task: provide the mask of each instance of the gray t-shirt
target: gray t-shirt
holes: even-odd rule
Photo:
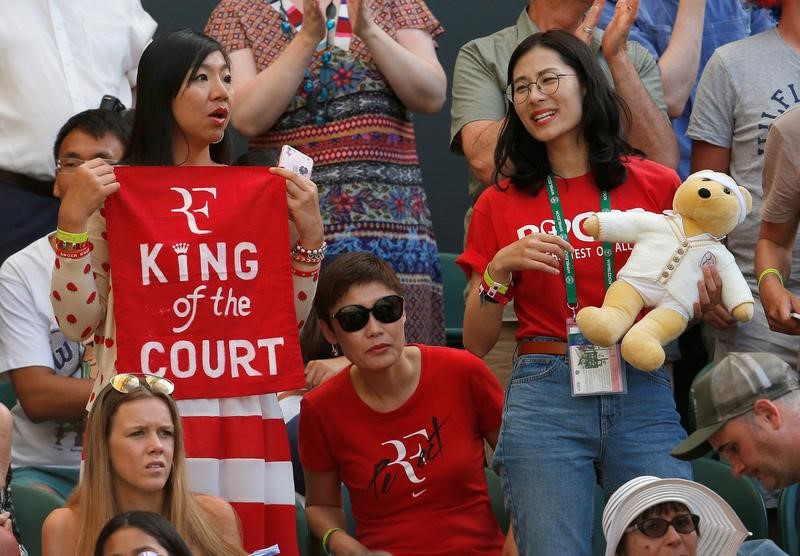
[[[754,255],[760,227],[759,212],[762,202],[762,173],[764,148],[769,127],[778,116],[796,104],[800,104],[800,55],[784,42],[777,30],[773,29],[719,48],[707,64],[700,81],[689,127],[687,133],[692,139],[731,149],[729,173],[738,184],[748,189],[753,198],[753,209],[744,222],[728,235],[728,246],[758,300],[757,278],[754,273]],[[716,334],[723,351],[781,351],[780,355],[793,365],[797,362],[798,338],[769,331],[761,304],[757,302],[753,321]],[[789,291],[800,292],[800,273],[794,273],[787,283]],[[793,257],[797,260],[800,255],[800,246],[796,242]]]

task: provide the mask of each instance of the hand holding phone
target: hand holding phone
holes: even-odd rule
[[[287,169],[304,177],[310,179],[313,166],[313,161],[310,157],[288,145],[283,145],[280,152],[278,166]]]

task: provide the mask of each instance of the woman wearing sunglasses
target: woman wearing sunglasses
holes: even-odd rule
[[[602,524],[607,543],[605,556],[765,556],[786,554],[768,540],[743,541],[750,534],[732,508],[717,493],[698,483],[682,479],[662,479],[650,476],[641,476],[626,482],[610,498],[603,513]]]
[[[650,374],[625,365],[615,352],[583,344],[572,319],[582,306],[601,306],[607,287],[628,257],[630,245],[596,243],[582,230],[582,220],[599,210],[645,210],[658,213],[671,208],[673,195],[680,181],[675,171],[643,158],[623,140],[626,113],[590,47],[565,30],[530,35],[514,50],[508,66],[507,113],[495,155],[496,167],[511,177],[484,191],[475,205],[464,252],[458,261],[470,279],[464,322],[464,347],[483,357],[498,339],[504,306],[511,301],[519,322],[516,337],[518,342],[494,464],[499,471],[520,554],[542,556],[591,555],[594,489],[599,482],[607,496],[631,478],[645,474],[690,477],[690,466],[671,457],[669,452],[685,435],[676,412],[668,373],[662,368]]]
[[[484,440],[494,447],[501,419],[502,391],[497,380],[482,362],[467,352],[445,348],[405,344],[405,315],[401,284],[386,262],[369,253],[340,254],[321,274],[314,306],[324,337],[344,354],[352,365],[304,396],[300,414],[300,456],[306,479],[306,513],[311,530],[322,540],[324,551],[339,555],[362,554],[368,550],[386,551],[396,556],[452,554],[499,555],[504,541],[491,509],[484,472]],[[358,538],[348,535],[342,505],[340,481],[348,487]]]
[[[231,506],[219,498],[191,493],[188,486],[182,427],[177,407],[171,396],[173,385],[168,379],[147,375],[116,374],[97,397],[88,416],[83,476],[64,508],[53,511],[45,521],[42,532],[43,556],[84,556],[92,553],[100,532],[108,521],[121,512],[138,510],[158,513],[171,522],[196,555],[215,556],[246,555],[242,548],[238,520]]]
[[[220,383],[213,396],[179,400],[187,435],[188,466],[194,490],[225,496],[233,505],[245,525],[245,546],[253,550],[278,543],[283,555],[296,556],[294,492],[285,427],[275,394],[269,393],[267,385],[253,395],[231,396],[231,382]],[[138,66],[136,111],[133,129],[123,163],[144,166],[219,166],[228,163],[228,139],[225,132],[234,95],[228,57],[219,42],[194,31],[182,30],[159,35],[145,50]],[[115,371],[118,338],[114,315],[114,291],[102,203],[120,187],[112,168],[97,158],[78,167],[75,181],[60,205],[58,228],[70,238],[59,245],[53,276],[52,307],[65,335],[73,339],[95,338],[95,354],[102,379],[97,381],[90,402]],[[324,250],[322,222],[315,183],[293,172],[275,167],[270,172],[286,178],[288,216],[299,234],[297,245],[291,251],[295,310],[298,327],[302,327],[311,306],[319,264]],[[251,211],[241,214],[242,218],[261,218]],[[200,378],[199,372],[186,381]]]

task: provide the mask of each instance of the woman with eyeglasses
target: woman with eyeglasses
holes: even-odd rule
[[[300,407],[300,457],[306,477],[306,513],[311,530],[322,542],[324,552],[339,555],[362,554],[369,550],[385,551],[395,556],[462,554],[487,555],[500,553],[504,540],[491,509],[484,472],[484,440],[494,446],[501,419],[502,389],[485,364],[465,351],[405,343],[405,312],[400,281],[387,263],[370,253],[361,252],[340,255],[321,272],[314,308],[324,337],[352,363],[347,368],[304,396]],[[347,533],[340,484],[348,486],[358,538]]]
[[[645,210],[659,213],[670,208],[679,179],[675,171],[645,159],[624,141],[624,123],[631,117],[614,92],[589,46],[566,31],[550,31],[525,38],[512,54],[508,68],[507,113],[495,155],[498,178],[509,176],[482,193],[475,206],[464,252],[457,261],[470,279],[464,322],[464,346],[475,355],[484,356],[498,339],[504,305],[512,301],[519,322],[516,351],[494,463],[500,474],[520,554],[541,556],[590,555],[595,485],[599,483],[607,496],[630,478],[645,474],[690,477],[690,466],[671,457],[668,452],[685,437],[673,400],[668,373],[662,368],[649,374],[627,366],[617,352],[585,344],[574,323],[575,313],[584,306],[602,304],[607,287],[628,257],[630,245],[594,243],[581,227],[584,220],[598,210]]]
[[[278,400],[265,383],[263,393],[246,396],[233,396],[220,384],[218,397],[179,400],[187,432],[187,463],[193,488],[206,493],[225,496],[233,505],[245,525],[244,545],[251,551],[278,543],[283,555],[297,555],[293,485],[287,437]],[[160,35],[145,49],[138,67],[136,113],[131,137],[122,164],[145,166],[218,166],[228,164],[228,138],[225,133],[234,96],[229,59],[220,43],[195,31],[182,30]],[[106,220],[102,208],[104,200],[119,189],[113,168],[98,158],[82,164],[60,207],[58,229],[63,232],[53,273],[51,302],[64,335],[76,340],[94,338],[95,354],[100,374],[89,403],[115,372],[118,339],[114,315],[114,290],[106,234]],[[293,297],[298,328],[305,322],[316,287],[316,276],[324,249],[322,223],[316,185],[304,177],[279,167],[269,171],[286,179],[288,215],[299,236],[292,254]],[[259,214],[243,211],[241,218],[260,218]],[[199,373],[185,380],[202,379]]]
[[[611,496],[603,511],[602,524],[606,545],[605,556],[769,556],[786,554],[770,540],[756,540],[742,543],[750,534],[730,505],[715,492],[701,484],[685,479],[662,479],[651,476],[641,476],[626,482]]]
[[[119,514],[110,520],[103,528],[100,533],[95,547],[94,556],[193,556],[189,548],[170,522],[158,513],[143,511],[133,511]]]
[[[89,414],[86,430],[83,475],[65,508],[55,510],[47,517],[42,530],[43,556],[84,556],[93,553],[100,532],[108,521],[121,512],[141,510],[158,513],[167,519],[187,542],[195,555],[214,556],[244,555],[238,519],[230,504],[217,497],[192,493],[189,488],[184,447],[183,429],[177,407],[171,396],[173,384],[167,379],[150,375],[116,374],[98,396]]]

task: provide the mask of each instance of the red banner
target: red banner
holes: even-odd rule
[[[271,175],[264,167],[118,167],[114,170],[122,188],[107,199],[105,207],[114,296],[114,314],[117,330],[117,372],[143,372],[167,377],[175,383],[175,399],[217,398],[260,394],[304,387],[294,303],[284,178]]]

